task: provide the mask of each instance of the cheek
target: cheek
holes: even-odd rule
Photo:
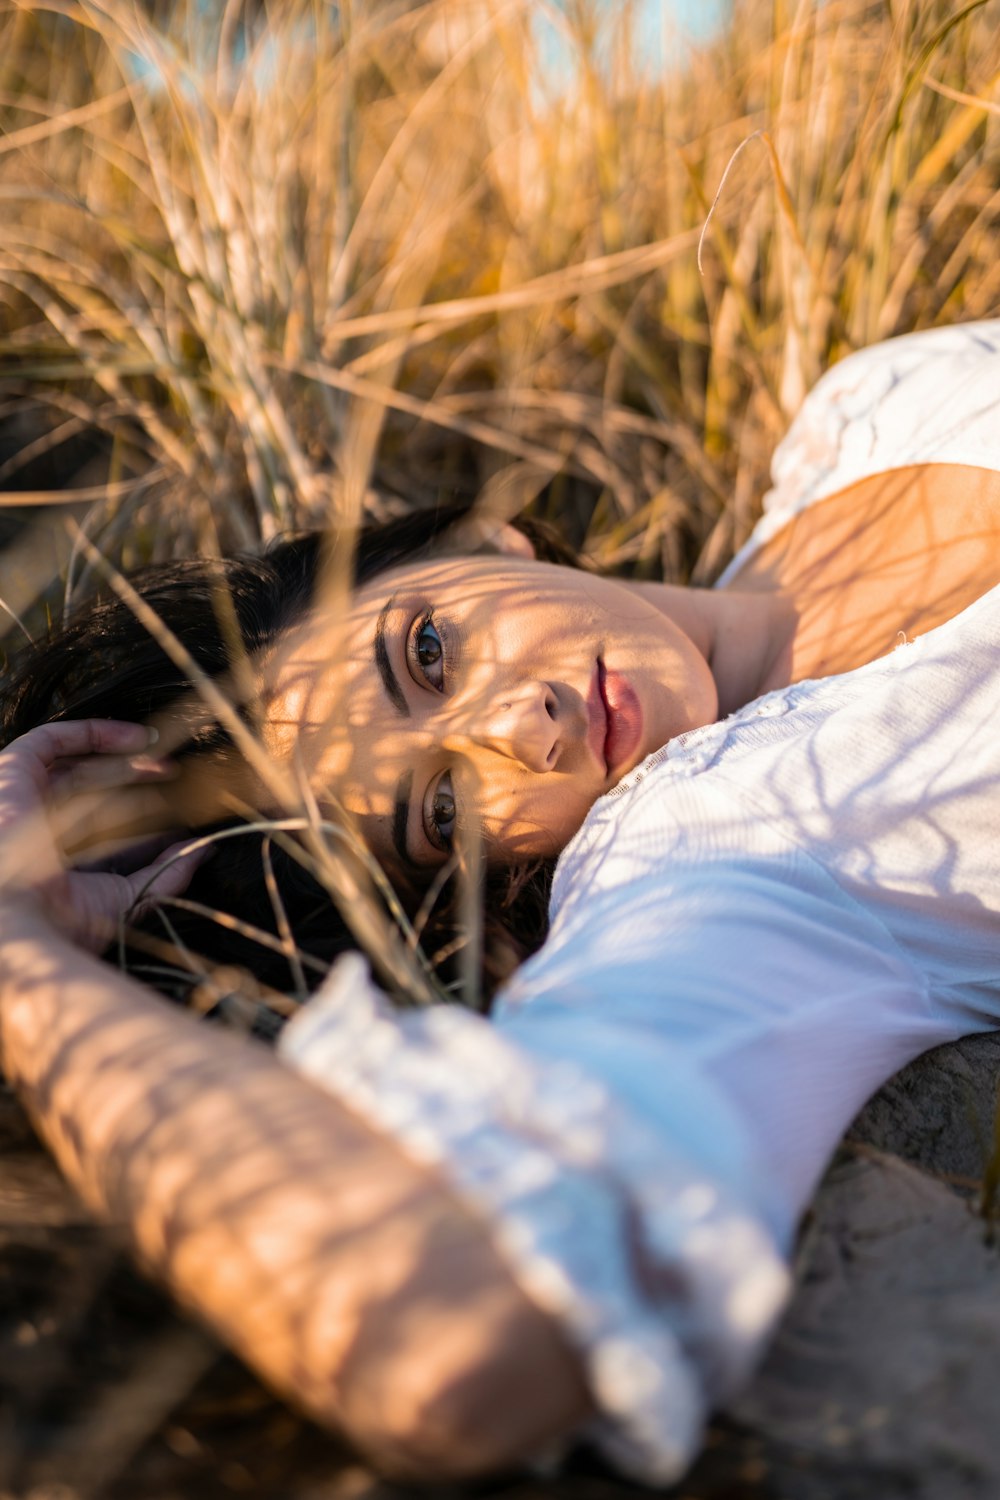
[[[573,594],[567,597],[557,595],[525,600],[514,606],[502,599],[491,602],[489,612],[484,611],[478,620],[477,653],[492,665],[505,665],[545,677],[559,676],[566,667],[575,667],[581,658],[581,640],[600,634],[598,610],[587,597]]]
[[[558,855],[583,822],[592,800],[567,783],[553,784],[543,777],[537,785],[497,790],[479,799],[479,816],[483,834],[484,853],[488,863],[525,860]]]

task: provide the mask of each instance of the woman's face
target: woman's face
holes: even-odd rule
[[[278,753],[296,753],[320,799],[331,793],[355,818],[380,861],[413,874],[443,864],[458,836],[480,836],[489,862],[506,863],[561,851],[596,799],[646,756],[674,735],[716,717],[717,699],[711,672],[692,642],[658,608],[623,583],[518,556],[445,557],[392,570],[359,588],[348,611],[318,610],[289,636],[274,666],[268,719]]]

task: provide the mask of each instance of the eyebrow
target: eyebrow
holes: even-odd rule
[[[407,849],[407,833],[413,777],[413,771],[404,771],[399,778],[396,790],[392,826],[392,841],[401,862],[412,868],[414,863]]]
[[[375,627],[373,652],[375,664],[390,702],[401,717],[410,718],[410,711],[390,660],[386,639],[386,630],[388,618],[395,604],[395,595],[388,599],[379,615]]]

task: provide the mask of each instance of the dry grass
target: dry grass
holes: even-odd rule
[[[995,236],[1000,203],[1000,6],[838,0],[739,4],[728,30],[672,75],[649,77],[638,68],[631,4],[615,0],[615,27],[597,25],[598,6],[505,0],[142,6],[124,0],[18,0],[0,16],[2,362],[5,489],[75,491],[88,533],[126,563],[207,543],[248,544],[285,527],[422,504],[443,493],[489,491],[502,506],[531,495],[604,562],[708,577],[750,526],[774,443],[819,371],[850,348],[911,327],[993,314],[1000,302]],[[732,168],[708,231],[700,276],[693,244],[732,152],[757,131]],[[554,70],[537,22],[544,10],[573,61]]]

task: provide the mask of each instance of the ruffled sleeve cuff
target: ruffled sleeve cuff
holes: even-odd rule
[[[621,1469],[649,1483],[669,1483],[682,1473],[697,1450],[707,1411],[746,1377],[786,1297],[789,1272],[763,1220],[705,1169],[645,1125],[588,1069],[510,1038],[484,1019],[454,1006],[398,1013],[372,983],[359,954],[342,958],[325,985],[286,1029],[281,1041],[282,1058],[420,1161],[439,1170],[454,1191],[489,1222],[495,1242],[525,1293],[559,1324],[582,1358],[598,1417],[580,1437],[595,1442]],[[681,1066],[663,1087],[676,1090],[678,1111],[703,1110],[705,1131],[732,1128],[723,1103],[684,1076]]]

